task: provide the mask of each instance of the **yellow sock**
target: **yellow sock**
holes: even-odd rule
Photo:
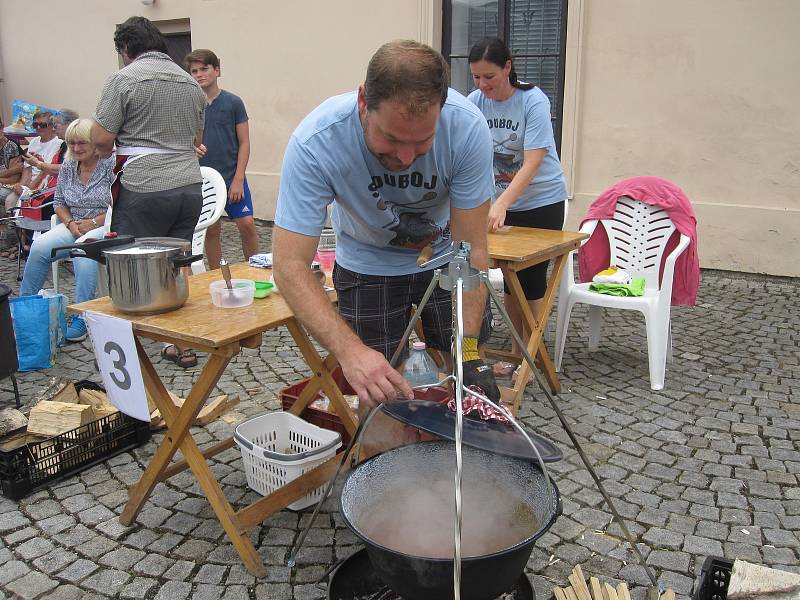
[[[463,362],[467,362],[472,360],[476,360],[480,358],[478,351],[478,336],[465,336],[463,339]]]

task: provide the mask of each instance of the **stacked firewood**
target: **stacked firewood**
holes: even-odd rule
[[[622,582],[615,587],[606,582],[601,583],[597,577],[590,577],[588,586],[580,565],[576,565],[568,578],[571,585],[564,587],[554,587],[554,594],[555,600],[631,600],[631,596],[626,583]],[[671,589],[667,589],[657,600],[675,600],[675,592]]]

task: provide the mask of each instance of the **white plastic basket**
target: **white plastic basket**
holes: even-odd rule
[[[339,433],[323,429],[287,412],[274,412],[255,417],[241,423],[235,428],[234,438],[241,451],[248,485],[253,490],[265,496],[273,492],[332,457],[341,445],[341,437]],[[287,507],[292,510],[300,510],[316,503],[324,492],[324,484]]]

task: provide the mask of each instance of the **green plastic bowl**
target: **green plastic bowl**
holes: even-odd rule
[[[273,292],[274,284],[270,282],[265,282],[255,281],[255,287],[254,298],[260,299],[268,296]]]

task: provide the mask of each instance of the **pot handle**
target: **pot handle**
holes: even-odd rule
[[[180,267],[185,267],[199,260],[202,260],[204,256],[203,254],[196,254],[198,255],[193,255],[181,257],[177,257],[172,259],[173,266]]]
[[[350,557],[342,557],[333,563],[322,575],[315,584],[317,588],[323,590],[327,589],[330,584],[330,577],[332,573],[336,571],[341,564]]]

